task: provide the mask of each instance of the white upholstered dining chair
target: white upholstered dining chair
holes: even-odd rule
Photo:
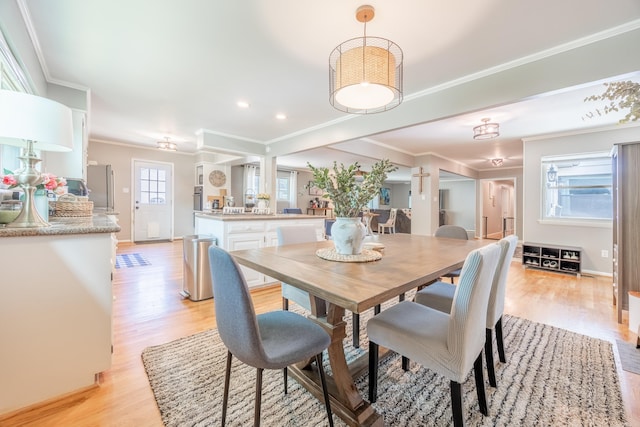
[[[277,227],[278,246],[313,242],[318,240],[316,234],[315,228],[311,226],[288,226],[286,227]],[[307,292],[289,284],[281,282],[282,302],[283,310],[289,310],[289,300],[293,300],[297,304],[311,312],[310,296]],[[353,324],[352,338],[354,347],[359,348],[359,313],[352,313],[352,326]],[[379,312],[379,305],[375,310]]]
[[[308,243],[318,241],[315,227],[311,226],[289,226],[287,227],[277,227],[276,232],[279,246],[293,244]],[[289,306],[289,300],[292,300],[299,305],[310,311],[311,309],[310,305],[309,294],[305,291],[290,285],[282,282],[281,286],[283,310],[288,310]]]
[[[378,234],[382,234],[386,231],[384,230],[389,230],[389,233],[395,233],[395,226],[397,215],[397,209],[395,208],[391,208],[388,220],[384,223],[378,223]]]
[[[387,348],[415,361],[449,379],[454,426],[463,426],[462,394],[461,385],[473,367],[480,410],[484,415],[488,415],[482,367],[482,353],[485,337],[484,328],[490,291],[500,251],[499,245],[491,244],[473,251],[467,257],[463,266],[450,313],[445,313],[414,302],[406,301],[389,308],[368,321],[367,328],[369,339],[369,400],[373,403],[377,398],[377,378],[379,345]]]
[[[495,328],[499,358],[502,363],[506,363],[502,326],[502,318],[504,311],[504,306],[507,278],[512,259],[517,245],[518,237],[513,235],[505,238],[498,242],[501,250],[490,294],[486,319],[485,357],[490,386],[497,387],[493,357],[493,336],[492,332]],[[455,294],[456,286],[439,281],[432,284],[416,293],[415,302],[438,310],[446,313],[450,312]]]

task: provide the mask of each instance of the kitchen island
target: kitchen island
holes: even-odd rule
[[[195,231],[197,235],[209,235],[215,237],[218,246],[228,251],[277,246],[277,228],[287,226],[311,226],[315,228],[318,240],[324,240],[324,221],[325,217],[321,216],[298,214],[275,214],[271,215],[210,213],[198,212],[195,216]],[[262,286],[275,280],[257,271],[241,266],[249,287]]]
[[[112,291],[111,287],[112,271],[115,261],[115,234],[121,228],[105,215],[94,215],[87,218],[50,218],[51,227],[22,229],[0,227],[0,248],[2,270],[0,312],[0,415],[8,413],[95,385],[99,373],[110,368],[112,348]]]

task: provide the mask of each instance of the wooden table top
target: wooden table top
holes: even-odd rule
[[[349,263],[324,260],[315,255],[317,249],[333,246],[333,241],[328,241],[234,251],[230,253],[239,264],[246,266],[304,290],[327,301],[356,313],[360,313],[374,306],[440,277],[445,273],[461,267],[468,253],[488,243],[478,240],[462,240],[405,234],[379,235],[374,241],[385,245],[382,260],[359,263]]]

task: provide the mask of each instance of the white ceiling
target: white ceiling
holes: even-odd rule
[[[362,1],[346,0],[302,1],[278,0],[213,1],[209,0],[17,0],[22,5],[48,81],[90,89],[91,98],[89,139],[153,146],[168,135],[181,151],[196,152],[196,134],[200,129],[232,142],[245,141],[269,145],[350,118],[328,104],[328,55],[340,42],[362,35],[363,27],[353,16]],[[398,109],[405,116],[418,117],[413,100],[438,87],[520,63],[569,46],[640,28],[640,0],[540,0],[533,2],[506,0],[407,0],[403,1],[373,0],[377,15],[367,27],[367,34],[391,39],[404,50],[404,102]],[[612,115],[583,120],[583,116],[598,105],[584,102],[585,96],[604,91],[601,80],[497,107],[490,105],[432,120],[417,119],[397,130],[392,122],[382,133],[377,130],[358,140],[367,145],[392,149],[410,157],[432,152],[479,170],[491,168],[489,158],[505,158],[504,167],[522,166],[522,137],[608,125],[620,119]],[[371,162],[364,148],[349,156],[342,150],[353,151],[336,136],[329,147],[278,157],[279,164],[301,168],[308,160],[317,165],[328,160]],[[501,137],[481,143],[472,139],[472,130],[484,116],[500,123]],[[640,80],[640,72],[608,77]],[[241,99],[251,103],[250,109],[240,109],[235,104]],[[287,120],[276,120],[276,113],[287,114]],[[391,113],[379,113],[380,120],[387,120]],[[321,140],[308,149],[325,145]]]

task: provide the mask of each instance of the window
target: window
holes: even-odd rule
[[[612,219],[613,206],[612,201],[612,177],[611,160],[607,153],[589,153],[567,156],[542,158],[543,206],[543,220],[567,220],[571,219],[606,220]]]
[[[166,175],[165,170],[153,168],[141,168],[140,171],[141,176],[140,179],[140,196],[141,198],[140,203],[145,204],[166,204]]]
[[[18,61],[14,56],[5,39],[3,34],[0,29],[0,89],[32,93],[34,93]],[[18,158],[20,154],[20,147],[8,145],[0,145],[0,175],[4,175],[4,169],[12,171],[19,169],[20,165]]]
[[[277,177],[277,199],[281,201],[289,201],[290,190],[289,177]]]

